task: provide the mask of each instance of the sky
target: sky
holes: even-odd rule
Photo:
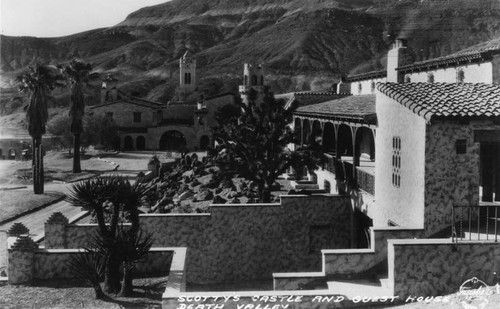
[[[141,8],[167,2],[169,0],[0,0],[0,12],[1,34],[12,36],[23,36],[52,37],[63,36],[98,28],[113,26],[125,19],[127,15]]]

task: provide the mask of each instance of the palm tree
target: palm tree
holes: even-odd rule
[[[47,102],[51,91],[56,88],[64,85],[64,79],[57,67],[37,63],[34,67],[31,66],[24,72],[16,78],[20,92],[29,92],[29,105],[25,108],[28,127],[28,132],[32,138],[33,160],[33,181],[35,194],[43,194],[44,190],[43,155],[42,144],[42,135],[45,134],[45,128],[48,118],[48,107]]]
[[[83,87],[83,83],[87,81],[93,75],[89,74],[92,69],[92,65],[76,59],[73,59],[64,69],[65,74],[67,75],[72,84],[71,91],[71,104],[69,113],[71,117],[71,131],[74,137],[73,144],[74,151],[73,160],[73,173],[81,173],[80,154],[80,147],[81,143],[80,138],[83,128],[83,117],[85,113],[85,107]]]

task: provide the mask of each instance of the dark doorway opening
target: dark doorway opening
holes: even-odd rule
[[[177,131],[173,130],[172,131],[168,131],[161,136],[159,147],[160,150],[174,151],[183,150],[186,146],[186,140],[183,134]]]
[[[133,140],[131,136],[126,136],[124,140],[124,150],[133,150]]]
[[[145,143],[146,145],[145,138],[142,136],[138,136],[136,139],[136,149],[139,150],[145,150]]]

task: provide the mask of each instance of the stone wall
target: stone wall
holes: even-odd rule
[[[350,242],[349,235],[352,212],[349,197],[330,195],[315,195],[311,196],[282,196],[280,204],[212,205],[209,214],[163,214],[140,215],[140,222],[143,230],[154,235],[154,246],[167,247],[187,247],[187,281],[199,283],[271,278],[273,272],[308,271],[321,270],[321,256],[317,248],[330,249],[348,248]],[[97,225],[67,225],[66,243],[69,248],[81,248],[92,230],[97,231]]]
[[[371,239],[371,247],[367,249],[328,250],[322,250],[324,263],[324,272],[326,275],[343,274],[357,274],[365,272],[380,263],[386,261],[387,257],[387,245],[388,239],[404,239],[418,237],[422,236],[424,231],[420,229],[407,229],[396,227],[391,227],[375,228],[370,229]]]
[[[411,296],[432,296],[443,295],[458,292],[460,287],[465,281],[476,277],[488,285],[492,286],[498,283],[500,270],[500,244],[492,242],[467,242],[453,243],[448,239],[408,239],[406,240],[389,240],[389,284],[395,295],[404,298]]]
[[[474,130],[500,129],[500,125],[495,125],[490,121],[472,121],[468,124],[462,124],[451,121],[433,123],[428,129],[426,136],[425,173],[425,228],[429,236],[451,225],[452,205],[479,205],[479,187],[480,183],[479,162],[479,156],[480,144],[474,142]],[[461,139],[466,140],[466,153],[457,155],[455,147],[456,141]]]
[[[33,278],[40,279],[69,278],[75,278],[73,271],[68,267],[68,263],[72,258],[81,251],[78,249],[52,249],[48,250],[44,249],[34,251],[33,272]],[[136,264],[137,272],[142,275],[160,274],[164,274],[168,273],[174,252],[172,248],[152,248],[146,258]]]

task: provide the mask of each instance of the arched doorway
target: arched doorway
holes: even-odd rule
[[[312,137],[317,144],[322,145],[322,131],[320,122],[318,120],[314,120],[312,124]]]
[[[200,138],[200,150],[204,151],[207,150],[210,145],[210,138],[208,136],[204,135]]]
[[[353,154],[352,139],[352,135],[351,130],[349,126],[344,124],[341,124],[338,129],[338,149],[337,149],[339,157],[344,156],[352,156]]]
[[[119,136],[115,136],[113,139],[113,141],[112,146],[114,150],[120,150],[121,144],[121,140]]]
[[[159,145],[159,149],[162,150],[166,150],[170,151],[175,150],[180,150],[186,146],[186,140],[183,134],[177,131],[173,130],[165,132],[162,136],[161,136]]]
[[[300,118],[295,118],[294,126],[295,140],[295,144],[300,145],[301,145],[302,127],[301,123],[302,123]]]
[[[355,143],[356,143],[355,147],[356,152],[355,156],[356,156],[358,163],[360,159],[375,161],[375,145],[373,133],[371,129],[364,127],[362,127],[357,130],[356,135]]]
[[[303,121],[302,144],[309,144],[309,141],[311,129],[310,121],[308,119],[304,119]]]
[[[323,134],[323,152],[333,154],[335,154],[336,149],[335,140],[335,131],[334,126],[331,122],[327,122],[324,127]]]
[[[145,150],[145,140],[144,136],[138,136],[136,139],[136,149],[139,150]]]
[[[133,150],[133,140],[131,136],[126,136],[124,139],[124,150]]]

